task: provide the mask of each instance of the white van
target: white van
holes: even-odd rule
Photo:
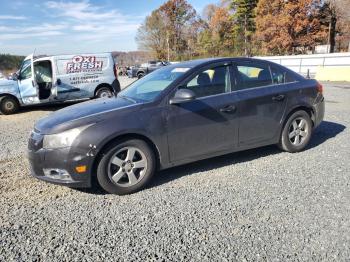
[[[30,55],[25,58],[19,70],[13,80],[0,80],[0,111],[4,114],[11,114],[17,112],[20,106],[53,103],[68,101],[72,101],[93,98],[111,97],[120,91],[120,86],[116,76],[116,67],[111,53],[101,53],[99,54],[82,54],[36,57]]]

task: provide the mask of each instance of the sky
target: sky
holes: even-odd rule
[[[49,55],[90,52],[131,51],[137,50],[137,44],[135,38],[138,27],[151,12],[165,2],[165,0],[43,0],[0,0],[0,53],[6,53],[20,55],[27,55],[32,53]],[[214,0],[187,0],[192,5],[200,15],[207,4],[218,2]]]

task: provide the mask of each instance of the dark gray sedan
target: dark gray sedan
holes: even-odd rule
[[[267,61],[244,58],[222,58],[190,61],[165,67],[150,74],[132,84],[121,92],[114,98],[91,101],[65,108],[37,122],[29,140],[29,158],[34,176],[45,181],[75,187],[90,187],[93,181],[97,181],[102,188],[111,193],[126,194],[138,191],[148,183],[156,171],[183,164],[228,153],[274,144],[289,152],[297,152],[303,150],[310,140],[313,131],[323,119],[325,109],[321,86],[317,81],[306,79],[284,67]]]

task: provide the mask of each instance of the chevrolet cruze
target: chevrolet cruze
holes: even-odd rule
[[[246,58],[221,58],[191,61],[167,66],[154,72],[135,82],[119,93],[117,97],[86,102],[62,109],[37,122],[29,140],[28,154],[33,176],[44,181],[74,187],[90,187],[95,180],[106,191],[120,195],[136,192],[142,188],[149,182],[156,171],[224,154],[273,144],[277,144],[281,149],[290,152],[298,152],[304,149],[309,142],[313,131],[323,120],[325,107],[322,87],[317,81],[307,79],[280,65],[261,60]]]

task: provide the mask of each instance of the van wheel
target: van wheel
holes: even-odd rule
[[[112,194],[116,194],[120,195],[129,194],[136,192],[143,188],[151,179],[155,171],[156,166],[154,153],[147,143],[141,140],[135,139],[119,141],[110,146],[105,150],[97,168],[97,180],[100,186],[106,191]]]
[[[96,92],[96,97],[99,98],[109,98],[113,96],[113,92],[109,89],[111,88],[106,87],[103,87],[99,88]]]
[[[140,79],[144,77],[146,75],[142,72],[137,74],[138,79]]]
[[[280,140],[279,147],[283,150],[292,153],[299,152],[303,150],[308,144],[311,138],[312,132],[312,120],[307,112],[301,110],[296,112],[290,116],[283,129]]]
[[[0,112],[5,115],[9,115],[18,112],[20,106],[17,100],[17,99],[14,98],[10,96],[5,96],[1,98],[0,99]]]

